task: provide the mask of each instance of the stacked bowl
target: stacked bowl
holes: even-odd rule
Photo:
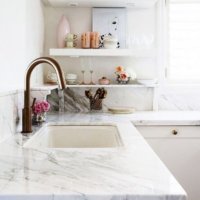
[[[116,49],[117,47],[118,39],[117,41],[117,36],[111,35],[107,36],[105,36],[103,41],[103,45],[105,49]]]
[[[75,83],[77,78],[77,74],[67,74],[66,76],[66,80],[68,84],[74,84]]]

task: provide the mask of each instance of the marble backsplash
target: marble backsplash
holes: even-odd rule
[[[146,88],[134,88],[130,90],[129,88],[108,88],[107,90],[108,94],[106,99],[103,100],[103,111],[107,111],[109,106],[110,107],[124,106],[137,108],[135,109],[141,111],[147,110],[148,111],[152,110],[153,105],[152,96],[153,98],[153,93],[152,89]],[[53,90],[51,94],[47,98],[48,101],[51,105],[51,109],[54,110],[64,109],[66,111],[87,111],[85,112],[89,111],[89,101],[85,96],[85,90],[89,90],[91,88],[66,88],[63,93],[64,100],[64,105],[62,105],[62,97],[59,93],[58,95],[58,90]],[[95,93],[97,88],[93,89],[93,96]],[[59,98],[61,103],[60,105],[59,103]]]
[[[24,94],[22,93],[14,93],[16,94],[12,94],[5,96],[0,97],[0,143],[4,141],[12,135],[16,133],[17,129],[17,124],[19,123],[19,119],[21,119],[22,112],[23,100]]]
[[[103,100],[103,111],[107,111],[108,107],[122,106],[130,107],[134,107],[138,111],[151,111],[153,106],[153,102],[152,97],[153,97],[153,93],[152,89],[148,88],[132,88],[131,90],[128,88],[107,88],[108,94],[107,98]],[[63,94],[60,91],[58,94],[58,90],[53,90],[51,94],[46,98],[51,105],[53,110],[78,111],[84,111],[89,112],[89,102],[85,95],[85,90],[89,90],[91,88],[68,88],[64,90]],[[194,94],[187,95],[181,94],[175,94],[171,95],[159,95],[158,102],[158,110],[171,110],[182,111],[186,110],[189,111],[193,111],[200,110],[200,95]],[[93,88],[93,94],[97,90]],[[64,98],[62,98],[62,94],[64,96]]]

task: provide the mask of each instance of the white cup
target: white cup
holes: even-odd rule
[[[58,78],[57,79],[57,75],[58,74],[49,72],[47,76],[47,79],[53,82],[57,82]]]

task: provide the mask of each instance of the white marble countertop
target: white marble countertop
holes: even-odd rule
[[[140,112],[137,112],[130,115],[124,116],[132,121],[134,125],[200,125],[200,111],[144,111]]]
[[[0,200],[14,200],[18,199],[23,200],[62,200],[66,199],[89,200],[147,200],[186,200],[186,194],[184,190],[149,146],[130,121],[130,119],[138,121],[139,113],[125,116],[119,115],[105,114],[61,113],[59,114],[54,112],[49,114],[47,118],[48,122],[70,122],[101,123],[105,122],[110,123],[116,123],[125,146],[124,147],[107,149],[65,149],[61,150],[57,149],[27,149],[22,147],[25,141],[33,135],[23,136],[19,133],[15,135],[0,145]],[[36,126],[33,131],[37,131],[40,127]],[[144,114],[140,113],[141,117]]]

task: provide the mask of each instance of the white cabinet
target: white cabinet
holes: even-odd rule
[[[156,153],[164,163],[166,166],[176,178],[188,194],[188,200],[200,200],[200,126],[136,126],[136,127]],[[172,133],[173,129],[178,131],[177,136]]]

